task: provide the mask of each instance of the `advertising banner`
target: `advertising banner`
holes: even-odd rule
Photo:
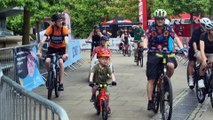
[[[30,91],[35,88],[41,85],[42,84],[44,84],[44,81],[38,69],[37,62],[38,64],[38,58],[36,56],[36,47],[31,48],[33,49],[21,48],[17,48],[16,54],[16,58],[17,74],[20,82],[22,86],[26,89]]]

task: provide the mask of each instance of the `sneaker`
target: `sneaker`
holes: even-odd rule
[[[64,91],[64,89],[63,84],[60,84],[58,90],[60,91]]]
[[[194,80],[193,79],[189,79],[189,86],[192,87],[194,86]]]
[[[149,101],[148,104],[147,110],[154,110],[155,106],[154,107],[154,102],[153,101]]]
[[[205,88],[204,81],[205,80],[202,79],[198,80],[198,88]]]
[[[109,106],[108,108],[108,115],[111,115],[112,112]]]
[[[90,101],[91,102],[95,102],[96,98],[96,95],[92,95]]]

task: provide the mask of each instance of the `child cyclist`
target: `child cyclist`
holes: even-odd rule
[[[109,41],[108,37],[106,36],[102,36],[100,39],[100,45],[96,47],[95,48],[92,53],[92,59],[96,53],[97,54],[99,51],[105,51],[109,52],[111,58],[111,54],[110,50],[106,44],[108,40]]]
[[[114,87],[117,84],[115,80],[115,78],[114,73],[110,70],[109,66],[108,62],[109,64],[110,53],[106,51],[99,51],[97,55],[99,63],[94,66],[90,74],[89,82],[89,86],[93,87],[92,88],[92,93],[91,100],[89,101],[94,102],[96,100],[96,96],[97,88],[94,88],[94,84],[97,84],[108,83],[110,79],[112,79],[112,83],[111,83]],[[107,95],[109,95],[108,92]],[[108,112],[111,113],[111,112],[112,111]],[[109,109],[110,111],[110,108]]]

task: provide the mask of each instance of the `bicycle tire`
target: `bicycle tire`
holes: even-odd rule
[[[48,74],[48,80],[47,78],[48,86],[48,93],[47,98],[50,99],[52,98],[52,92],[54,87],[53,78],[53,71],[49,71]]]
[[[163,120],[171,120],[172,115],[173,103],[173,94],[171,82],[168,76],[164,76],[163,78],[164,82],[164,84],[160,87],[163,87],[163,89],[161,88],[161,102],[160,100],[161,108],[161,112]],[[168,94],[166,97],[166,92],[168,92]],[[168,113],[167,111],[168,109]],[[166,106],[167,105],[169,106]],[[167,108],[168,107],[170,108]]]
[[[125,50],[122,50],[123,56],[126,56],[126,54]]]
[[[103,120],[107,120],[108,118],[108,111],[107,106],[108,108],[107,103],[104,99],[102,102],[102,116]]]
[[[141,62],[141,67],[143,67],[143,52],[141,50],[141,57],[140,64]]]
[[[128,57],[132,56],[131,55],[131,50],[128,50]]]
[[[206,95],[206,93],[205,88],[203,88],[199,89],[198,86],[197,80],[196,79],[195,89],[196,87],[195,92],[196,90],[196,96],[199,103],[203,103],[205,99]]]
[[[58,97],[60,96],[60,91],[58,90],[59,88],[60,80],[60,76],[59,71],[58,69],[56,73],[58,74],[56,74],[55,85],[55,96]]]
[[[213,74],[212,72],[210,78],[211,82],[210,80],[209,91],[209,95],[212,108],[213,108]]]
[[[160,98],[160,90],[159,90],[157,81],[154,82],[153,93],[152,99],[154,102],[155,108],[154,109],[154,113],[157,113],[159,108]]]

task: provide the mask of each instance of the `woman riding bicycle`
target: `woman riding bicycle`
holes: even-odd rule
[[[204,88],[205,86],[204,81],[205,75],[205,71],[208,66],[207,64],[212,65],[213,63],[213,23],[210,19],[209,22],[208,20],[205,26],[205,29],[208,31],[205,33],[201,34],[200,41],[200,52],[197,52],[197,53],[196,57],[201,57],[202,64],[201,65],[199,73],[200,75],[200,79],[198,81],[198,87],[200,88]]]
[[[170,26],[165,24],[165,20],[167,13],[165,10],[161,9],[157,9],[154,13],[155,19],[155,24],[151,25],[148,29],[147,32],[147,36],[144,40],[144,52],[147,52],[148,49],[153,50],[163,50],[164,48],[168,49],[169,47],[169,43],[168,45],[169,39],[170,37],[174,39],[174,40],[180,48],[183,48],[183,46],[179,39],[177,38],[174,32]],[[159,75],[158,75],[160,68],[161,59],[156,56],[154,55],[156,54],[148,53],[147,64],[146,73],[148,81],[147,86],[148,106],[147,110],[154,110],[154,103],[152,99],[153,91],[154,81],[158,79]],[[168,71],[167,70],[168,77],[171,77],[173,74],[174,70],[177,66],[177,62],[176,62],[175,58],[170,58],[166,61],[168,61],[167,65]]]

